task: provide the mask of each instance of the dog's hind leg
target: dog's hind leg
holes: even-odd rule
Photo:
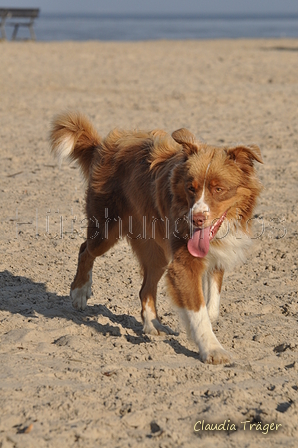
[[[77,271],[74,280],[71,285],[70,296],[71,297],[73,306],[78,310],[83,310],[86,308],[87,302],[91,295],[92,275],[92,270],[95,258],[102,255],[106,252],[117,242],[118,230],[117,226],[115,224],[109,231],[108,237],[104,234],[105,227],[104,222],[101,227],[89,227],[87,240],[81,245],[79,252]]]
[[[162,249],[158,246],[156,242],[152,240],[132,240],[131,243],[133,249],[137,256],[142,268],[143,274],[143,283],[140,291],[141,309],[141,315],[143,322],[143,330],[145,334],[158,335],[162,333],[167,334],[176,334],[169,327],[162,324],[161,323],[158,317],[156,306],[156,302],[157,286],[160,279],[164,273],[168,263]]]
[[[84,310],[86,307],[88,298],[90,298],[91,294],[92,275],[92,271],[93,265],[95,258],[91,256],[87,249],[88,241],[87,239],[81,246],[79,251],[77,271],[75,278],[71,285],[70,295],[74,308],[80,310]]]

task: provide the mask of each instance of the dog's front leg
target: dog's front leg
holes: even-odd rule
[[[221,345],[213,332],[206,307],[204,303],[198,311],[185,309],[181,310],[181,314],[188,328],[188,332],[192,340],[196,343],[199,348],[200,357],[203,362],[211,364],[221,364],[230,362],[230,355]]]
[[[219,316],[220,299],[220,295],[222,283],[224,272],[223,270],[214,270],[211,272],[205,272],[203,278],[203,289],[204,297],[206,304],[210,321],[213,322],[217,321]]]
[[[203,294],[202,278],[204,270],[203,262],[199,259],[194,258],[185,251],[182,250],[177,252],[174,259],[169,267],[167,277],[168,283],[172,297],[180,312],[181,316],[185,323],[189,335],[198,346],[201,360],[206,363],[215,364],[230,363],[230,356],[223,348],[213,332],[208,313]]]

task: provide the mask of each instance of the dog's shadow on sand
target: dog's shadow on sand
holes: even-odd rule
[[[152,341],[149,337],[142,332],[142,324],[135,317],[124,314],[118,314],[114,313],[104,305],[99,304],[88,306],[82,313],[73,309],[69,296],[61,296],[48,291],[44,283],[35,282],[26,277],[14,275],[6,270],[0,273],[0,310],[9,312],[13,314],[19,314],[28,319],[33,319],[36,317],[35,313],[42,315],[49,319],[59,317],[73,322],[79,325],[85,325],[95,331],[104,335],[116,336],[121,337],[120,325],[123,329],[132,330],[135,335],[128,334],[124,335],[127,341],[132,344],[139,344]],[[199,359],[199,354],[182,346],[173,336],[164,340],[164,342],[172,347],[176,354],[182,354],[185,356]],[[110,323],[102,324],[92,318],[100,315],[109,319]]]

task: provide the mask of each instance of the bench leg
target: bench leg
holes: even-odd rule
[[[36,40],[36,38],[33,27],[33,24],[30,24],[29,27],[31,38],[32,40]]]
[[[5,20],[4,22],[2,21],[0,26],[1,32],[1,39],[6,40],[5,24]]]
[[[12,40],[16,40],[16,36],[18,31],[19,25],[17,24],[15,24],[14,29],[12,36]]]

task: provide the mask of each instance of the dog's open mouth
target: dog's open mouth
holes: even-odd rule
[[[210,241],[215,237],[224,220],[226,216],[227,212],[225,212],[213,225],[208,227],[195,229],[192,238],[189,239],[187,246],[189,251],[192,256],[202,258],[206,256],[209,250]]]

